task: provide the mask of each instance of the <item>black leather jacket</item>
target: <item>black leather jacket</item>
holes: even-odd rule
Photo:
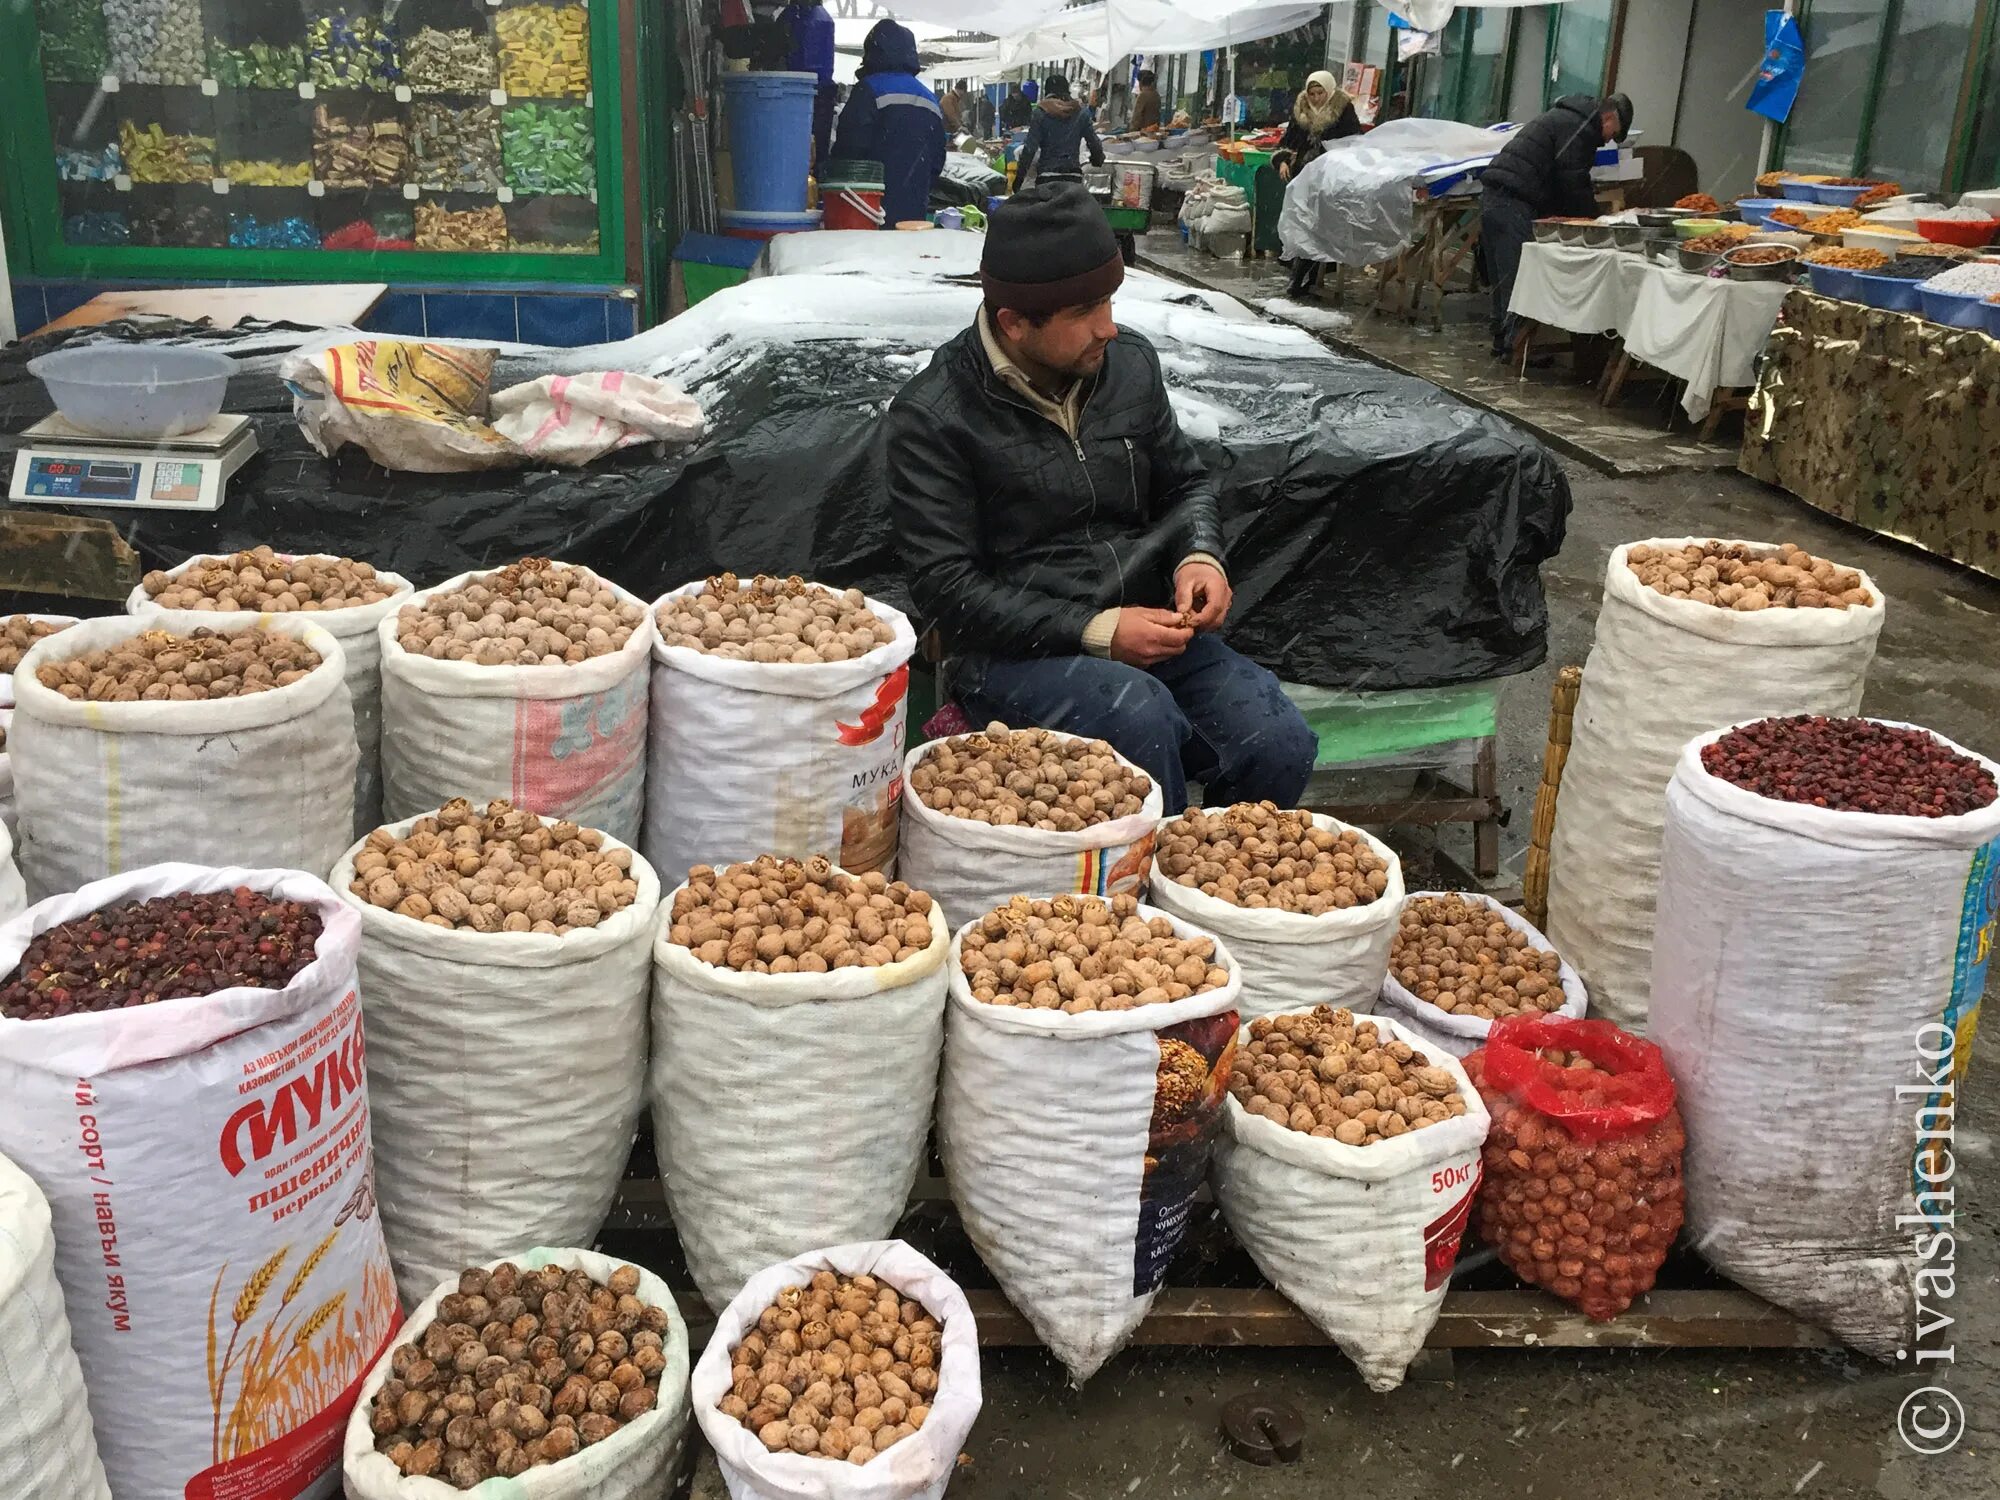
[[[1538,215],[1596,216],[1598,209],[1590,174],[1597,150],[1604,142],[1599,101],[1590,96],[1573,95],[1560,98],[1552,108],[1518,130],[1482,174],[1482,186],[1502,190],[1525,202]]]
[[[1084,629],[1101,610],[1125,605],[1172,607],[1174,568],[1193,551],[1225,557],[1215,489],[1171,411],[1157,353],[1141,335],[1121,330],[1084,401],[1077,440],[1032,408],[995,373],[975,325],[946,343],[896,398],[884,419],[886,477],[920,630],[937,627],[948,654],[1023,657],[1081,654]]]

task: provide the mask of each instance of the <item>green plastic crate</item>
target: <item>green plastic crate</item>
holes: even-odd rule
[[[726,288],[742,284],[748,278],[748,269],[708,264],[696,261],[680,261],[688,305],[691,306]]]

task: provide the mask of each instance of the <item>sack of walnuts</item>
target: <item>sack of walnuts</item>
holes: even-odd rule
[[[963,1292],[946,1273],[905,1242],[890,1240],[844,1244],[812,1250],[759,1271],[721,1311],[713,1334],[693,1369],[689,1394],[694,1417],[715,1455],[731,1500],[940,1500],[957,1471],[960,1452],[980,1412],[982,1396],[977,1328]],[[872,1276],[880,1285],[918,1304],[939,1326],[934,1385],[922,1426],[865,1462],[791,1450],[774,1451],[740,1419],[720,1408],[732,1391],[732,1354],[787,1290],[807,1288],[822,1271],[841,1277]]]
[[[369,1090],[356,971],[359,922],[320,880],[292,871],[163,864],[109,878],[39,903],[0,929],[0,1147],[47,1195],[56,1228],[55,1260],[109,1489],[121,1497],[279,1493],[269,1476],[283,1473],[290,1496],[328,1496],[338,1490],[339,1430],[355,1386],[401,1317],[374,1196]],[[134,978],[119,954],[154,947],[166,963],[186,952],[227,968],[175,979],[179,994],[151,1000],[158,977]],[[58,997],[31,978],[52,963],[92,979],[91,989]],[[172,904],[204,898],[201,939],[186,937]],[[67,1013],[18,1015],[20,990]],[[228,980],[275,970],[292,972],[277,988]],[[60,949],[37,939],[67,925]]]
[[[653,952],[652,1034],[672,1041],[654,1052],[649,1089],[656,1152],[665,1196],[694,1281],[711,1307],[723,1307],[756,1271],[815,1246],[885,1237],[901,1219],[927,1143],[943,1039],[950,935],[936,902],[921,919],[928,942],[908,959],[806,972],[759,973],[706,961],[678,937],[674,915],[661,923]],[[670,914],[688,888],[684,884],[667,899]],[[818,873],[831,882],[841,873],[828,867]]]
[[[1641,581],[1632,556],[1683,548],[1704,538],[1664,538],[1619,546],[1609,556],[1600,611],[1575,710],[1550,850],[1547,936],[1584,980],[1594,1013],[1634,1032],[1646,1031],[1666,785],[1688,740],[1716,727],[1780,713],[1851,714],[1857,710],[1885,616],[1885,597],[1866,574],[1857,575],[1871,602],[1844,608],[1772,607],[1746,611],[1677,594],[1662,595]],[[1720,543],[1776,554],[1769,543]]]
[[[13,707],[16,700],[13,685],[13,675],[26,651],[39,639],[78,623],[77,617],[64,615],[27,613],[0,617],[0,709]]]
[[[653,648],[644,850],[657,867],[675,878],[696,864],[723,865],[770,854],[802,858],[821,854],[852,873],[895,870],[903,785],[901,773],[910,658],[917,642],[908,617],[880,601],[794,580],[738,580],[726,576],[673,589],[653,606],[660,635]],[[763,640],[722,640],[714,627],[698,638],[681,626],[722,620],[715,604],[736,596],[765,606],[745,615],[736,633]],[[828,613],[811,628],[820,646],[799,646],[780,660],[771,632],[790,645],[796,615],[775,613],[777,606],[802,611],[816,606]]]
[[[1916,1232],[1932,1253],[1913,1254],[1912,1226],[1949,1211],[1952,1113],[1968,1067],[2000,919],[2000,799],[1935,817],[1779,800],[1709,772],[1703,757],[1726,733],[1717,729],[1690,742],[1666,794],[1658,928],[1652,972],[1651,1031],[1673,1070],[1687,1127],[1687,1226],[1705,1259],[1743,1286],[1884,1362],[1917,1345],[1919,1301],[1942,1267],[1929,1229]],[[1920,771],[1858,749],[1804,764],[1805,795],[1828,791],[1828,778],[1887,776],[1933,791],[1954,783],[1975,803],[2000,788],[2000,763],[1924,731],[1937,761]],[[1906,742],[1915,726],[1861,722]]]
[[[481,930],[433,889],[427,901],[451,912],[458,926],[384,907],[355,890],[357,860],[373,866],[366,838],[344,854],[328,881],[360,922],[359,970],[366,1002],[373,1108],[378,1119],[376,1167],[383,1222],[402,1295],[409,1302],[461,1268],[531,1243],[591,1243],[610,1209],[641,1109],[646,1057],[650,950],[659,899],[658,879],[644,860],[612,839],[601,846],[627,860],[636,895],[621,909],[591,913],[601,920],[566,932]],[[381,831],[399,841],[424,819],[407,819]],[[511,816],[553,830],[558,821],[514,812]]]
[[[1232,1088],[1211,1176],[1226,1222],[1269,1280],[1337,1344],[1376,1392],[1398,1387],[1436,1322],[1479,1182],[1479,1155],[1489,1118],[1460,1063],[1389,1019],[1321,1008],[1302,1015],[1331,1025],[1337,1038],[1368,1036],[1389,1060],[1416,1108],[1406,1118],[1422,1119],[1422,1103],[1431,1103],[1433,1119],[1407,1129],[1404,1116],[1380,1127],[1364,1109],[1342,1104],[1366,1090],[1366,1108],[1394,1112],[1365,1075],[1345,1079],[1326,1058],[1327,1078],[1280,1096],[1261,1068],[1248,1088],[1271,1089],[1287,1108],[1316,1101],[1286,1124],[1250,1110]],[[1252,1042],[1276,1035],[1301,1012],[1249,1023],[1237,1040],[1234,1068],[1246,1074]],[[1339,1138],[1327,1121],[1349,1119],[1356,1144]],[[1389,1062],[1363,1052],[1359,1057],[1388,1068]]]
[[[1423,891],[1407,895],[1378,1007],[1429,1047],[1463,1058],[1484,1044],[1492,1026],[1511,1013],[1583,1019],[1589,998],[1574,969],[1556,953],[1545,937],[1521,915],[1485,893]],[[1442,940],[1433,925],[1419,921],[1433,903],[1460,903],[1492,914],[1484,926],[1471,926],[1462,939],[1476,957],[1468,960],[1462,950],[1451,956],[1455,967],[1448,973],[1429,973],[1425,953]],[[1534,968],[1520,972],[1509,956],[1523,949],[1538,950]],[[1454,988],[1454,981],[1475,987],[1469,1001]],[[1493,930],[1494,922],[1507,930],[1504,939]],[[1417,988],[1405,983],[1406,971]],[[1406,959],[1399,968],[1396,954]]]
[[[385,817],[404,820],[462,796],[478,804],[499,797],[541,814],[570,819],[634,846],[640,840],[647,740],[648,667],[655,631],[643,600],[592,574],[593,584],[642,614],[621,647],[562,665],[481,664],[471,659],[437,659],[405,647],[400,635],[407,616],[434,598],[485,584],[504,569],[462,574],[403,600],[379,624],[382,671],[382,763]]]
[[[1162,814],[1162,791],[1136,764],[1111,752],[1129,787],[1144,784],[1138,809],[1072,831],[982,820],[979,816],[947,815],[926,804],[924,766],[938,748],[1007,731],[994,726],[982,734],[928,742],[911,751],[903,761],[904,786],[899,875],[943,904],[948,923],[954,928],[1020,894],[1040,896],[1071,892],[1105,896],[1144,893],[1151,864],[1155,827]],[[1078,736],[1036,729],[1024,732],[1079,750],[1094,743]]]
[[[637,1296],[646,1306],[664,1309],[668,1319],[661,1343],[667,1364],[657,1375],[657,1399],[653,1407],[566,1458],[530,1467],[511,1479],[491,1478],[476,1487],[479,1493],[502,1493],[510,1500],[655,1500],[671,1491],[679,1473],[687,1432],[688,1329],[667,1285],[649,1271],[639,1270]],[[345,1425],[341,1453],[346,1495],[352,1500],[440,1500],[463,1492],[441,1477],[405,1474],[379,1449],[370,1423],[378,1394],[394,1373],[394,1347],[384,1350],[367,1373]],[[480,1263],[489,1272],[507,1259],[523,1273],[553,1266],[583,1272],[600,1285],[610,1285],[622,1262],[582,1248],[533,1248],[513,1256]],[[460,1275],[454,1271],[429,1293],[397,1332],[393,1345],[419,1342],[440,1316],[440,1306],[460,1290]],[[538,1299],[527,1309],[536,1316],[543,1312]]]
[[[195,700],[142,696],[172,671],[178,641],[215,629],[210,616],[197,612],[165,612],[144,617],[116,616],[82,622],[35,644],[15,674],[16,707],[7,743],[21,828],[19,859],[31,894],[38,897],[162,862],[326,871],[353,836],[353,804],[358,753],[343,648],[307,615],[267,615],[234,638],[284,637],[303,644],[318,660],[302,678],[267,690]],[[85,677],[70,696],[41,680],[45,668]],[[155,631],[175,637],[142,661],[137,653]],[[138,701],[102,700],[111,691],[143,694]],[[102,658],[110,670],[91,672],[85,664]]]
[[[1682,1159],[1686,1138],[1666,1060],[1658,1047],[1602,1020],[1508,1018],[1494,1024],[1485,1046],[1466,1059],[1466,1068],[1493,1117],[1483,1152],[1484,1174],[1474,1228],[1512,1271],[1599,1320],[1614,1319],[1651,1286],[1684,1221]]]
[[[960,928],[953,940],[945,1050],[937,1113],[938,1147],[962,1223],[986,1266],[1079,1386],[1122,1347],[1145,1316],[1186,1233],[1196,1192],[1206,1178],[1237,1031],[1241,978],[1226,946],[1183,920],[1141,905],[1137,917],[1162,920],[1178,939],[1212,943],[1208,964],[1226,974],[1226,983],[1177,999],[1082,1011],[983,1000],[974,996],[962,964],[966,939],[979,920]]]
[[[1380,992],[1404,890],[1400,857],[1379,839],[1325,815],[1283,810],[1258,803],[1232,808],[1209,808],[1165,820],[1157,828],[1148,900],[1156,906],[1226,940],[1243,974],[1243,1013],[1247,1019],[1323,1002],[1361,1014],[1372,1009]],[[1332,843],[1300,857],[1293,881],[1256,878],[1252,867],[1268,862],[1269,850],[1244,846],[1259,835],[1302,834],[1301,823]],[[1355,866],[1364,861],[1379,878],[1371,884]]]
[[[324,554],[273,554],[271,561],[280,566],[303,562],[342,566],[347,581],[366,585],[368,592],[386,591],[381,599],[342,607],[302,609],[304,615],[339,641],[343,649],[359,758],[356,771],[353,835],[359,837],[382,822],[380,755],[381,704],[379,623],[413,593],[413,585],[400,575],[369,569],[365,580],[351,576],[352,562]],[[184,582],[234,564],[252,554],[201,555],[145,579],[126,600],[126,613],[137,616],[161,612],[160,597],[174,598]],[[242,629],[252,624],[263,610],[248,608],[234,611],[199,609],[214,629]],[[270,586],[282,588],[281,578],[274,574]]]
[[[49,1204],[34,1182],[4,1156],[0,1156],[0,1382],[13,1394],[9,1423],[0,1432],[0,1472],[8,1493],[43,1500],[110,1500],[54,1263],[55,1245]]]

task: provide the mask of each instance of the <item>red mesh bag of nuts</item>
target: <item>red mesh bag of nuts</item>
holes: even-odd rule
[[[1594,1320],[1612,1320],[1650,1287],[1683,1222],[1682,1156],[1686,1137],[1661,1049],[1605,1021],[1510,1018],[1495,1022],[1486,1045],[1464,1063],[1493,1118],[1483,1151],[1484,1178],[1475,1211],[1475,1231],[1517,1275],[1574,1305]]]

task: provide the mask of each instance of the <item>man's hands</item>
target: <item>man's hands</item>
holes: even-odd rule
[[[1192,640],[1193,630],[1181,623],[1181,615],[1171,611],[1147,607],[1125,607],[1120,609],[1109,652],[1112,659],[1130,665],[1146,668],[1181,654]]]
[[[1184,615],[1192,613],[1195,630],[1212,630],[1221,627],[1232,602],[1232,592],[1226,576],[1210,563],[1191,561],[1182,564],[1175,572],[1175,608]]]

